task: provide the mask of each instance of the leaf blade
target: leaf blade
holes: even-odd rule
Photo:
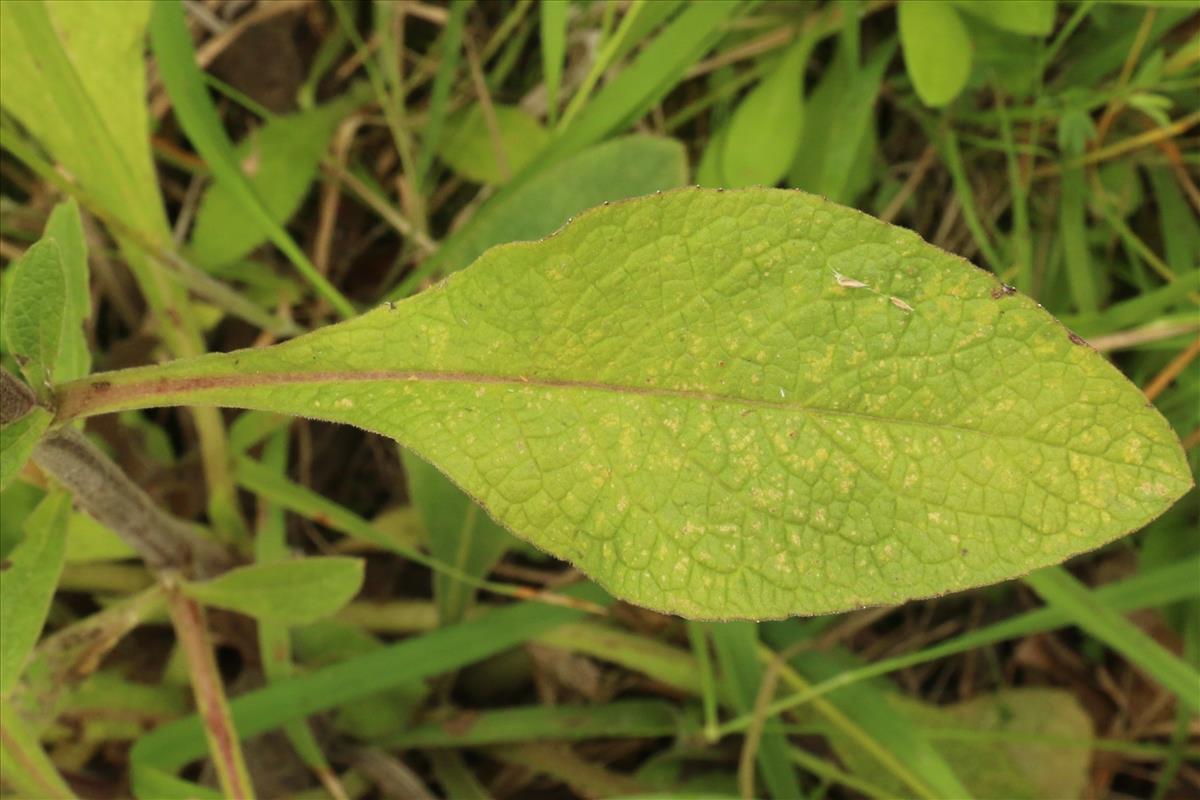
[[[52,369],[54,382],[59,383],[85,376],[90,371],[91,357],[83,327],[91,313],[91,302],[86,242],[78,206],[74,199],[55,206],[46,224],[43,238],[52,239],[58,244],[66,292],[63,316],[63,331],[57,360]]]
[[[338,610],[358,592],[363,579],[363,562],[359,559],[332,556],[328,557],[309,557],[299,560],[263,563],[234,569],[210,581],[184,583],[183,591],[197,601],[263,619],[297,625],[313,622]]]
[[[46,496],[25,522],[25,538],[11,554],[9,567],[0,572],[0,627],[5,631],[0,640],[0,698],[8,698],[20,675],[24,662],[34,647],[45,621],[64,561],[67,523],[71,506],[70,495],[58,490]]]
[[[645,606],[703,618],[778,617],[897,602],[1007,579],[1105,543],[1155,518],[1192,484],[1178,438],[1133,385],[1033,302],[913,234],[804,193],[756,189],[733,192],[683,190],[594,210],[546,241],[496,247],[449,281],[416,297],[279,346],[106,375],[99,391],[86,381],[68,392],[60,419],[77,413],[183,402],[261,408],[353,424],[393,437],[439,467],[507,528],[586,571],[612,592]]]
[[[908,73],[919,97],[927,106],[938,107],[949,104],[965,87],[970,74],[972,58],[972,44],[966,28],[956,9],[948,4],[909,1],[898,5],[898,22],[903,54]]]
[[[16,476],[30,457],[35,446],[54,418],[47,410],[39,406],[35,406],[24,416],[0,428],[0,490],[5,489]]]
[[[3,318],[6,342],[27,380],[39,397],[43,399],[54,382],[54,371],[62,344],[67,315],[68,287],[60,249],[56,240],[43,238],[27,249],[14,266],[14,273],[5,298]]]

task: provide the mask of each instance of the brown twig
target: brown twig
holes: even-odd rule
[[[166,593],[171,619],[187,662],[196,705],[203,722],[211,756],[222,787],[227,797],[243,800],[252,800],[254,792],[215,660],[212,645],[209,639],[204,609],[195,601],[181,592],[176,578],[168,573],[163,576],[162,583]]]

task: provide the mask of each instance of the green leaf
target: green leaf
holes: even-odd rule
[[[31,455],[34,448],[53,420],[53,415],[43,407],[35,406],[24,416],[0,428],[0,490],[5,489],[20,471]]]
[[[451,117],[447,122],[451,132],[438,141],[438,154],[454,171],[472,181],[485,184],[497,184],[504,183],[528,164],[549,139],[549,135],[538,121],[518,107],[499,105],[492,106],[500,142],[496,142],[480,104],[476,104]],[[497,152],[497,143],[503,156]]]
[[[1006,689],[946,707],[938,707],[894,694],[888,698],[893,712],[907,717],[908,724],[922,729],[921,735],[934,740],[936,747],[962,778],[972,798],[1003,800],[1050,798],[1080,798],[1088,785],[1092,721],[1071,692],[1049,688]],[[858,774],[900,793],[905,789],[864,759],[846,742],[835,749]]]
[[[972,45],[966,28],[955,7],[943,2],[919,2],[915,0],[905,0],[898,5],[898,22],[904,58],[909,76],[919,97],[926,105],[937,107],[946,105],[954,99],[965,86],[970,75],[972,58]]]
[[[824,196],[836,202],[851,204],[875,179],[873,165],[877,140],[874,113],[885,70],[895,51],[895,41],[891,40],[875,49],[867,63],[861,66],[851,62],[849,48],[841,46],[821,82],[807,100],[803,137],[788,177],[789,185]]]
[[[22,539],[25,521],[45,495],[41,489],[24,482],[16,482],[4,488],[0,498],[0,563],[5,559]]]
[[[59,160],[107,212],[165,245],[169,234],[159,196],[149,141],[142,39],[153,4],[69,3],[0,3],[0,80],[4,87],[0,103]]]
[[[285,223],[295,212],[306,195],[337,126],[355,104],[356,97],[351,96],[314,109],[272,119],[239,143],[234,154],[236,162],[274,224]],[[240,192],[219,176],[200,201],[190,245],[193,259],[200,266],[211,267],[232,263],[244,257],[267,240],[270,233],[253,215],[248,214]]]
[[[244,174],[205,85],[203,75],[196,62],[196,56],[181,4],[173,2],[152,3],[149,29],[151,42],[161,79],[172,100],[175,115],[191,142],[240,209],[289,260],[305,280],[343,317],[353,316],[353,306],[316,268],[274,216],[257,188]]]
[[[1053,31],[1056,15],[1056,0],[956,0],[955,6],[984,20],[994,27],[1015,33],[1033,36],[1046,36]]]
[[[488,202],[423,265],[423,274],[450,273],[466,267],[490,247],[508,242],[540,239],[554,232],[574,215],[599,204],[682,186],[687,178],[686,153],[681,144],[670,139],[637,135],[616,139],[591,148],[548,169],[521,186]],[[405,287],[417,285],[409,280],[392,297],[403,297]]]
[[[728,138],[729,125],[727,124],[716,129],[709,138],[697,167],[695,177],[697,185],[707,188],[723,188],[726,184],[722,164],[725,145]]]
[[[566,38],[569,4],[568,0],[547,0],[540,4],[540,18],[541,50],[547,111],[551,125],[557,120],[558,114],[559,95],[566,51]]]
[[[252,617],[295,625],[305,624],[333,614],[357,593],[363,581],[363,562],[359,559],[344,557],[309,557],[293,561],[260,564],[236,568],[210,581],[185,583],[184,592],[201,603],[243,613]]]
[[[6,344],[34,392],[44,401],[54,383],[53,370],[58,359],[66,324],[67,282],[59,245],[53,239],[42,239],[30,247],[13,266],[14,273],[4,301],[3,320]]]
[[[91,366],[91,356],[83,327],[91,312],[91,303],[86,241],[77,204],[73,200],[56,205],[47,222],[43,238],[55,240],[59,248],[63,273],[66,284],[66,300],[64,310],[63,331],[57,359],[52,368],[54,383],[61,383],[87,375]]]
[[[791,714],[797,722],[817,722],[821,713],[828,727],[827,738],[852,771],[864,778],[888,787],[895,797],[948,798],[972,797],[951,767],[922,732],[900,713],[891,708],[888,702],[891,693],[883,682],[858,681],[831,692],[824,700],[828,705],[817,704],[796,710]],[[825,653],[810,647],[789,660],[797,672],[814,685],[835,680],[861,666],[861,662],[846,651],[836,648]],[[806,638],[804,624],[794,619],[762,624],[761,636],[777,650],[794,647]],[[860,764],[869,766],[868,770],[858,769]]]
[[[45,621],[64,561],[67,523],[71,508],[71,498],[66,492],[56,491],[46,496],[25,522],[23,539],[10,555],[4,569],[0,571],[0,647],[0,698],[7,699],[15,686],[27,658],[37,641]]]
[[[1158,516],[1193,483],[1172,428],[1118,371],[1032,301],[912,233],[802,192],[764,189],[725,191],[686,189],[593,210],[545,241],[494,248],[467,270],[421,295],[274,347],[110,373],[63,387],[59,419],[128,408],[191,403],[256,408],[356,425],[394,438],[436,465],[511,531],[585,571],[613,593],[642,605],[702,618],[776,617],[898,602],[1008,579],[1109,542]]]
[[[803,82],[804,65],[811,50],[811,40],[802,37],[789,48],[777,66],[742,101],[732,116],[725,139],[721,169],[727,186],[774,185],[781,180],[794,160],[801,141],[804,123]]]
[[[739,713],[747,713],[754,710],[764,676],[765,668],[758,658],[759,628],[748,622],[730,622],[708,626],[722,675],[724,685],[728,687],[732,708]],[[764,722],[757,754],[757,764],[771,797],[780,799],[804,797],[788,752],[787,734],[782,729],[779,718],[771,718]],[[752,793],[742,796],[759,796]]]
[[[78,512],[71,515],[68,525],[66,553],[66,562],[70,564],[115,561],[137,558],[138,554],[129,544],[110,529],[87,514]]]

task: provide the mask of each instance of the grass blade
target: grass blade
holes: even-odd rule
[[[1071,622],[1119,652],[1131,662],[1139,666],[1166,688],[1176,694],[1180,701],[1195,713],[1200,712],[1200,674],[1183,660],[1171,653],[1113,608],[1097,600],[1096,595],[1060,566],[1034,572],[1023,580],[1051,606],[1069,616]]]
[[[219,181],[292,263],[304,279],[345,319],[356,314],[352,305],[316,268],[280,224],[275,221],[237,163],[236,155],[207,92],[202,74],[196,63],[195,50],[186,25],[182,4],[173,2],[155,3],[150,24],[150,37],[162,79],[172,99],[176,116],[191,141]]]

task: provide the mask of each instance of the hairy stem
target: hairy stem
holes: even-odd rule
[[[230,556],[218,545],[198,535],[194,527],[164,511],[113,462],[83,435],[70,427],[62,427],[45,435],[32,452],[33,462],[69,490],[87,513],[115,532],[141,555],[148,566],[153,570],[173,569],[208,576],[231,566]],[[22,418],[36,406],[36,399],[30,389],[5,370],[0,369],[0,426]]]
[[[151,569],[160,570],[169,568],[210,574],[230,564],[229,556],[216,544],[198,536],[191,525],[166,513],[112,461],[83,435],[71,428],[62,428],[44,437],[32,453],[35,464],[72,492],[82,508],[97,520],[114,531],[140,554]]]

